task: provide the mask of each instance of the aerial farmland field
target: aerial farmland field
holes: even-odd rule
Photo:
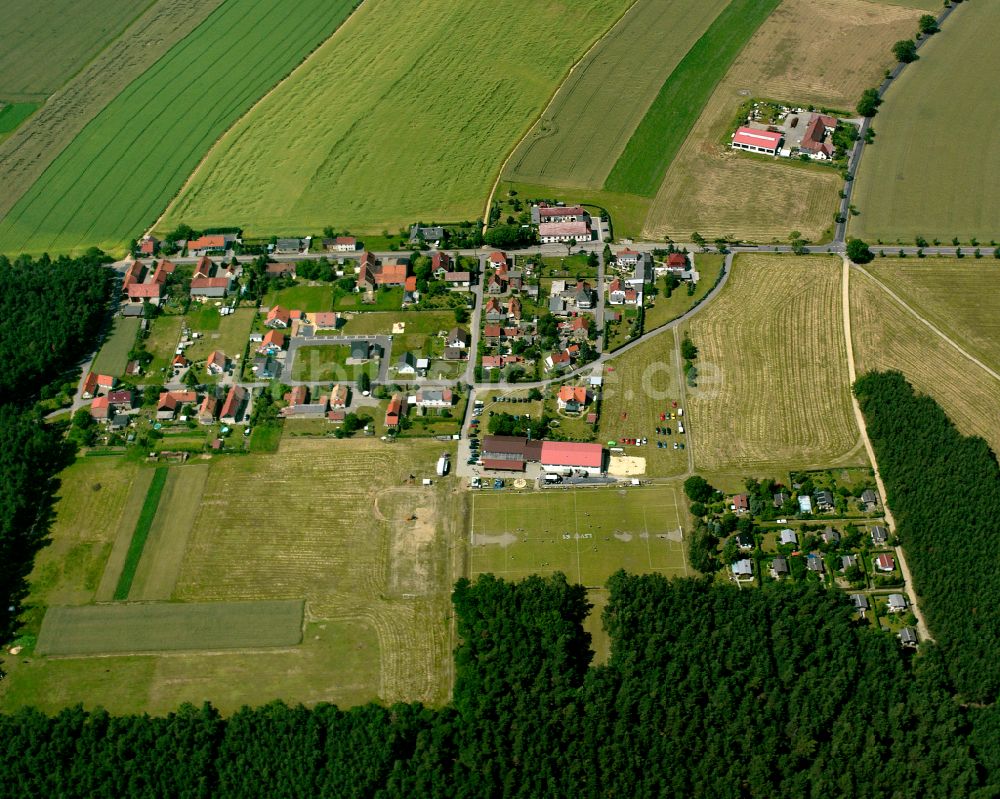
[[[792,468],[812,468],[831,464],[852,465],[863,463],[864,453],[858,448],[859,436],[852,411],[843,326],[840,258],[823,256],[798,258],[755,254],[736,257],[730,279],[719,296],[686,326],[692,340],[699,349],[698,364],[700,375],[698,388],[689,392],[687,403],[695,442],[695,460],[698,470],[758,473],[765,468],[782,473]]]
[[[352,0],[309,0],[289,6],[279,1],[231,0],[219,6],[213,14],[122,91],[69,144],[0,222],[0,252],[78,251],[92,245],[119,252],[124,244],[152,224],[215,139],[310,51],[338,27],[351,10]]]
[[[949,417],[965,435],[981,435],[995,452],[1000,450],[1000,429],[995,422],[1000,410],[1000,381],[969,360],[894,299],[877,283],[858,270],[852,269],[850,288],[853,345],[858,375],[868,371],[893,369],[902,372],[918,391],[928,394],[945,409]],[[972,331],[978,312],[969,308],[966,318],[970,323],[956,343],[967,348],[975,347],[988,326]],[[933,312],[918,311],[937,321],[931,314],[940,314],[944,302],[927,303]],[[881,268],[876,273],[881,281],[886,275],[887,268]],[[978,299],[988,303],[985,290]],[[957,330],[957,322],[947,329]]]
[[[0,143],[0,183],[5,189],[0,195],[0,219],[4,216],[67,145],[114,97],[203,21],[223,0],[158,0],[129,26],[115,42],[98,54],[49,98],[45,105]]]
[[[1000,35],[1000,9],[994,4],[964,2],[920,51],[920,61],[908,67],[888,92],[873,124],[879,133],[875,146],[866,150],[852,198],[861,214],[850,221],[850,234],[875,240],[913,242],[917,236],[948,241],[957,236],[964,244],[977,237],[987,240],[997,237],[1000,211],[1000,157],[995,140],[995,75],[1000,65],[1000,55],[994,45]],[[939,142],[948,136],[957,118],[962,120],[961,146],[940,148]]]
[[[503,180],[554,187],[583,187],[600,190],[609,172],[668,75],[726,5],[729,0],[639,0],[577,66],[510,159]]]
[[[738,107],[750,97],[762,97],[851,111],[863,89],[877,83],[892,60],[889,50],[893,41],[913,34],[919,12],[897,6],[873,4],[863,0],[785,0],[755,34],[712,95],[669,169],[649,210],[644,233],[651,238],[688,237],[693,230],[710,239],[730,235],[754,241],[784,240],[793,229],[813,241],[823,240],[831,228],[842,181],[833,169],[735,152],[726,145]]]
[[[479,217],[503,159],[542,110],[571,66],[628,6],[627,0],[558,0],[547,4],[518,0],[501,6],[450,0],[435,3],[434,24],[429,24],[425,5],[404,0],[369,0],[293,76],[254,108],[216,145],[159,225],[165,229],[181,221],[194,225],[242,224],[249,234],[309,231],[331,224],[360,233],[376,233],[421,219],[454,220]]]

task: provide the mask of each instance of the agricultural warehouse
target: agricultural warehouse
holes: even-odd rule
[[[589,476],[596,476],[606,471],[605,450],[598,444],[531,440],[527,438],[512,436],[486,436],[483,440],[482,457],[484,468],[505,471],[524,471],[526,464],[530,462],[540,463],[544,469],[559,470],[569,469],[584,472]]]

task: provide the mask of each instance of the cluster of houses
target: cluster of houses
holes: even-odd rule
[[[835,150],[832,139],[839,120],[826,114],[797,111],[788,111],[781,124],[766,124],[754,121],[753,114],[746,124],[738,128],[732,136],[731,147],[738,150],[774,156],[789,157],[796,155],[804,155],[813,160],[828,161],[833,159]]]
[[[339,384],[333,386],[329,393],[322,393],[315,397],[308,386],[300,385],[293,388],[283,396],[285,405],[280,412],[281,416],[287,418],[320,418],[325,417],[334,422],[342,422],[350,402],[350,388],[346,385]]]
[[[356,290],[370,298],[376,289],[383,287],[395,288],[400,286],[404,291],[403,306],[419,301],[416,276],[412,272],[409,257],[380,259],[368,250],[361,252],[358,268]],[[471,272],[456,270],[454,259],[448,253],[437,251],[431,255],[431,268],[434,279],[442,281],[453,289],[468,289],[471,285],[473,277]]]

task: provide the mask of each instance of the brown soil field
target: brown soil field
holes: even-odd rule
[[[710,99],[694,129],[671,166],[647,216],[644,233],[649,238],[686,238],[695,230],[707,238],[734,236],[755,241],[784,240],[793,228],[817,242],[831,226],[841,180],[832,169],[734,152],[724,145],[738,107],[750,97],[762,97],[851,111],[863,88],[874,84],[893,60],[889,52],[892,42],[912,34],[920,12],[892,5],[878,5],[862,0],[786,0],[761,27]]]
[[[699,471],[744,470],[749,474],[767,468],[783,473],[793,468],[805,468],[864,460],[858,448],[859,436],[852,411],[843,325],[840,258],[822,256],[797,258],[768,255],[741,255],[735,260],[729,283],[708,309],[688,323],[688,333],[699,350],[697,364],[700,373],[698,389],[689,389],[686,412],[695,441],[695,461]]]
[[[0,219],[4,216],[60,153],[110,101],[208,16],[223,0],[159,0],[128,27],[121,36],[49,98],[45,105],[0,144]]]
[[[877,283],[856,270],[851,270],[850,287],[853,344],[858,376],[868,371],[893,369],[902,372],[916,389],[933,397],[963,433],[981,435],[995,451],[1000,450],[1000,430],[995,421],[1000,412],[1000,382],[965,357],[886,293]]]

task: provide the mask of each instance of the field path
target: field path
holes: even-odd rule
[[[865,419],[853,390],[856,374],[851,327],[850,300],[850,292],[849,288],[851,264],[849,258],[843,257],[842,295],[843,323],[848,364],[849,379],[852,386],[851,400],[858,427],[873,470],[878,492],[883,501],[883,507],[886,524],[892,534],[896,532],[895,521],[887,501],[887,494],[867,430]],[[917,621],[918,634],[922,640],[933,640],[923,615],[919,607],[919,599],[915,591],[912,577],[902,548],[896,545],[895,552],[905,583],[909,589],[913,613]]]
[[[1000,374],[994,370],[963,348],[954,340],[923,316],[896,293],[883,283],[871,273],[860,266],[854,265],[856,269],[875,283],[901,306],[943,340],[955,349],[967,359],[978,366],[995,379],[1000,381]]]

